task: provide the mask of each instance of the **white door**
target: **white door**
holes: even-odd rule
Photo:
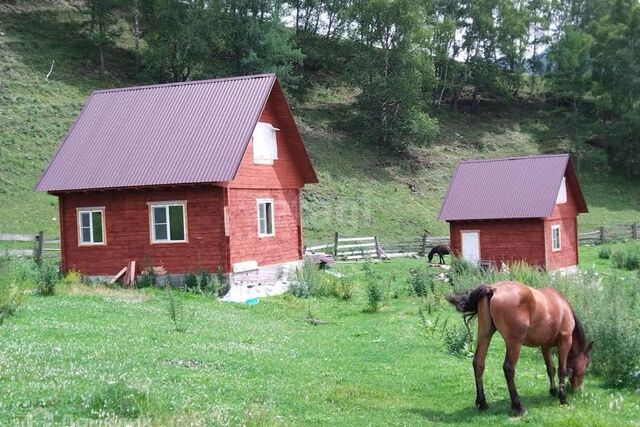
[[[462,231],[462,256],[465,260],[476,263],[480,260],[480,256],[479,231]]]

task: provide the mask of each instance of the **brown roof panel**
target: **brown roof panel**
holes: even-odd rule
[[[139,186],[220,182],[233,180],[253,131],[268,98],[277,80],[273,73],[253,76],[94,91],[37,185],[36,190],[51,192],[90,189],[134,187]]]
[[[572,185],[578,204],[579,212],[586,212],[586,206],[568,154],[562,154],[483,160],[462,161],[455,172],[438,219],[449,221],[463,220],[530,218],[544,218],[552,213],[563,176],[568,173],[567,185]]]

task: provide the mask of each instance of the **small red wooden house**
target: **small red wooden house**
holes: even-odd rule
[[[272,74],[95,91],[90,97],[35,188],[58,196],[63,270],[75,269],[88,276],[113,276],[131,261],[163,267],[170,274],[182,274],[203,269],[214,272],[220,269],[230,273],[261,269],[267,266],[297,265],[303,256],[300,195],[303,185],[318,181],[277,78]]]
[[[560,270],[576,270],[578,262],[577,214],[588,212],[582,192],[569,155],[561,154],[487,160],[462,161],[455,172],[438,219],[449,221],[451,248],[454,254],[473,262],[489,261],[498,266],[521,260],[549,271]]]

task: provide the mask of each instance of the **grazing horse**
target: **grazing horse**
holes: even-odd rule
[[[436,254],[439,256],[440,260],[440,264],[446,264],[444,259],[444,255],[449,255],[451,252],[449,247],[445,245],[438,245],[431,250],[428,255],[428,261],[431,263],[432,260],[434,255]]]
[[[467,324],[477,315],[478,319],[477,346],[473,361],[476,386],[476,406],[481,410],[488,409],[483,387],[483,374],[485,366],[485,360],[491,339],[496,330],[502,335],[506,345],[506,355],[503,367],[511,399],[511,415],[518,416],[526,412],[520,400],[514,380],[516,367],[522,345],[541,348],[549,379],[551,395],[559,397],[561,404],[566,404],[565,377],[569,377],[573,390],[581,387],[586,369],[590,362],[590,353],[594,342],[588,343],[581,323],[568,302],[557,290],[548,288],[534,289],[513,280],[489,285],[481,285],[470,291],[447,296],[447,300],[459,311],[463,313]],[[558,347],[559,379],[559,391],[555,385],[555,369],[551,354],[551,347]]]

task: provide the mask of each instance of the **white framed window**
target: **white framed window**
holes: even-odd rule
[[[92,207],[88,208],[77,208],[78,236],[78,243],[80,246],[99,245],[105,245],[106,243],[104,213],[105,207]]]
[[[275,235],[274,220],[274,204],[273,199],[257,199],[258,234],[259,237],[267,237]]]
[[[556,203],[557,204],[562,204],[567,202],[567,201],[566,178],[564,176],[562,179],[560,188],[557,196]]]
[[[255,128],[252,136],[253,144],[253,160],[254,164],[273,164],[274,160],[278,160],[277,140],[276,133],[279,129],[273,127],[270,123],[258,122]]]
[[[151,243],[174,243],[187,242],[186,201],[172,201],[170,202],[159,202],[149,203],[150,222]]]
[[[551,235],[552,251],[557,251],[561,250],[561,228],[559,224],[555,225],[551,225]]]

